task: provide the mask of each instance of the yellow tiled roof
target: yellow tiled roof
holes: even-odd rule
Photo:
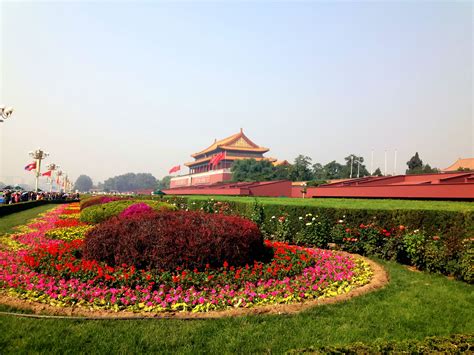
[[[263,147],[261,147],[252,142],[243,132],[242,128],[239,133],[233,135],[215,142],[207,148],[197,153],[190,155],[195,158],[196,157],[213,151],[218,148],[232,150],[252,151],[264,153],[270,149]]]
[[[474,170],[474,158],[463,158],[465,159],[459,158],[456,162],[447,168],[446,168],[441,171],[455,171],[461,168]]]

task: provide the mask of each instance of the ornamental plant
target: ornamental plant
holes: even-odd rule
[[[102,222],[114,216],[117,216],[130,206],[136,204],[138,200],[122,200],[118,201],[115,201],[89,207],[82,210],[80,215],[80,219],[82,222],[94,224]],[[177,208],[175,206],[168,204],[164,202],[148,200],[141,202],[151,207],[153,210],[158,211],[174,210]]]
[[[145,203],[141,202],[139,202],[128,207],[124,210],[118,215],[122,218],[125,218],[138,215],[145,213],[149,213],[153,211],[153,208],[149,205]]]
[[[212,267],[221,266],[225,262],[233,266],[249,264],[264,257],[265,251],[262,235],[255,223],[240,217],[217,214],[208,214],[200,212],[164,212],[157,214],[140,214],[124,219],[114,218],[100,224],[87,233],[83,250],[85,259],[102,261],[112,266],[124,264],[133,265],[139,269],[147,268],[169,270],[179,267],[202,270],[208,265]]]
[[[296,234],[295,239],[296,243],[306,245],[311,245],[315,246],[319,248],[327,248],[328,244],[331,240],[330,235],[331,228],[329,223],[324,219],[316,215],[309,213],[303,217],[299,217],[300,226],[299,230]]]
[[[91,206],[102,204],[106,203],[120,200],[124,200],[125,198],[113,196],[94,196],[96,197],[91,197],[81,201],[80,206],[80,210],[82,210]]]

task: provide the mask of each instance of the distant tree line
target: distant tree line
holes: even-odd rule
[[[274,166],[270,161],[250,159],[238,160],[232,165],[233,181],[239,182],[252,181],[267,181],[278,180],[307,181],[309,185],[319,185],[330,180],[350,178],[352,170],[352,178],[370,176],[370,174],[366,167],[364,157],[351,154],[344,158],[344,163],[339,163],[334,160],[324,165],[320,163],[313,163],[311,157],[303,155],[298,155],[292,164]],[[107,192],[112,191],[124,192],[148,189],[152,189],[156,191],[169,188],[171,176],[165,176],[161,179],[157,179],[150,173],[128,173],[106,179],[103,183],[99,182],[96,188]],[[428,164],[424,164],[417,152],[407,163],[408,168],[405,174],[419,174],[440,172],[438,168],[433,168]],[[91,190],[94,186],[91,178],[86,175],[80,175],[76,181],[74,188],[83,192]],[[384,176],[378,167],[373,173],[372,176]]]
[[[364,157],[351,154],[345,157],[342,164],[334,160],[324,165],[320,163],[312,163],[312,158],[304,155],[298,155],[292,164],[275,166],[271,162],[264,160],[258,161],[254,159],[239,160],[233,164],[231,169],[234,181],[268,181],[281,179],[295,181],[307,181],[311,185],[317,185],[331,180],[370,176],[366,166]],[[407,163],[408,167],[406,174],[436,173],[440,170],[436,168],[431,168],[429,164],[424,165],[419,156],[417,152]],[[376,168],[371,176],[383,176],[380,168]]]

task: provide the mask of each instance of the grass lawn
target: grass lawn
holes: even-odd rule
[[[117,353],[139,352],[222,353],[283,352],[290,349],[314,346],[344,344],[360,341],[369,343],[379,339],[388,340],[421,339],[427,336],[474,332],[474,286],[451,280],[441,276],[409,271],[399,264],[382,262],[390,272],[391,282],[385,289],[340,304],[320,306],[294,316],[252,316],[211,320],[138,320],[134,321],[124,320],[82,321],[31,319],[0,316],[0,348],[5,352],[98,352]],[[11,310],[7,307],[0,306],[0,310]]]
[[[58,205],[46,204],[19,212],[14,213],[1,217],[0,218],[0,235],[13,232],[13,227],[27,223],[28,220],[35,218],[38,214],[46,211],[53,208],[54,208]]]
[[[269,203],[283,205],[301,205],[319,207],[339,208],[397,210],[400,209],[426,210],[434,210],[455,211],[470,212],[474,211],[474,202],[438,201],[414,200],[378,199],[320,198],[313,198],[309,199],[295,198],[250,197],[226,196],[182,196],[189,198],[199,200],[206,200],[212,198],[219,200],[238,201],[252,203],[257,199],[261,204]]]

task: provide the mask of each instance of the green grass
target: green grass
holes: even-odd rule
[[[0,347],[2,353],[48,352],[119,353],[161,352],[168,353],[241,353],[270,352],[281,353],[290,349],[329,345],[342,345],[358,342],[370,343],[379,340],[402,340],[406,339],[421,340],[427,336],[474,333],[474,286],[452,280],[442,276],[410,271],[397,263],[380,261],[390,273],[391,283],[383,289],[339,304],[316,307],[302,313],[290,316],[267,315],[192,321],[176,320],[111,320],[95,321],[32,319],[0,315]],[[0,234],[10,231],[13,226],[22,224],[52,206],[42,206],[0,218]],[[0,311],[16,311],[10,307],[0,305]]]
[[[25,224],[29,220],[35,218],[39,214],[48,210],[54,207],[57,207],[57,205],[46,204],[26,210],[1,217],[0,218],[0,235],[13,232],[13,227]]]
[[[320,198],[303,199],[301,198],[286,198],[258,197],[257,199],[261,204],[266,204],[291,205],[289,206],[299,205],[319,207],[338,208],[367,209],[378,209],[397,210],[401,209],[416,210],[432,210],[455,211],[467,212],[474,211],[474,202],[438,201],[414,200],[378,199]],[[255,201],[255,197],[221,196],[182,196],[187,198],[199,200],[206,200],[212,198],[220,200],[237,201],[252,203]]]
[[[249,353],[270,351],[279,353],[295,348],[328,345],[342,345],[359,341],[368,343],[378,340],[422,339],[427,336],[474,332],[474,286],[451,280],[441,276],[409,271],[403,266],[389,262],[382,262],[390,272],[391,282],[386,288],[351,300],[344,303],[317,307],[299,314],[290,316],[249,316],[245,317],[187,321],[179,320],[114,320],[92,321],[28,319],[0,315],[0,348],[5,352],[79,352],[136,353],[140,352],[193,353]],[[0,306],[0,310],[9,310],[8,306]]]

